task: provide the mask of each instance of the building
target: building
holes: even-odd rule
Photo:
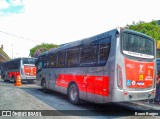
[[[0,64],[3,62],[10,60],[10,58],[3,50],[3,45],[1,45],[0,52]]]
[[[3,50],[3,45],[1,45],[0,50],[0,75],[1,73],[1,64],[6,61],[10,60],[10,58]]]

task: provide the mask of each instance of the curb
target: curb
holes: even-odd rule
[[[126,108],[133,110],[160,110],[160,105],[155,104],[151,103],[148,103],[148,104],[143,101],[137,101],[133,102],[123,102],[115,103]]]

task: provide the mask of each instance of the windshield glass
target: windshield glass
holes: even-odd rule
[[[137,35],[127,33],[123,33],[122,36],[122,52],[127,55],[138,57],[143,58],[154,58],[154,41],[148,38]]]
[[[22,59],[22,63],[25,64],[34,64],[35,66],[36,59],[28,58],[24,58],[26,59]]]

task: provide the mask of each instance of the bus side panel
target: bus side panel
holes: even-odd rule
[[[64,74],[59,74],[59,75],[56,82],[56,90],[58,91],[66,94],[66,93],[69,83],[73,81],[74,82],[77,84],[80,94],[80,98],[95,102],[100,99],[99,103],[100,102],[103,102],[103,97],[108,96],[109,94],[109,77],[107,76],[93,76],[87,75],[89,76],[81,75]]]
[[[82,91],[86,92],[86,89],[84,85],[86,84],[84,83],[83,82],[84,76],[83,75],[79,75],[65,74],[59,74],[57,79],[56,80],[56,85],[55,83],[56,87],[57,92],[58,91],[66,94],[67,93],[67,89],[69,85],[70,82],[75,82],[77,85],[80,91]],[[58,87],[64,88],[63,89],[63,91],[59,91],[59,88]]]
[[[105,64],[101,62],[100,62],[99,66],[93,66],[80,67],[82,66],[71,68],[73,67],[65,68],[53,68],[52,71],[51,78],[47,78],[48,74],[47,70],[45,69],[44,68],[43,73],[39,74],[37,74],[37,79],[38,79],[42,80],[38,77],[41,77],[39,76],[45,74],[45,80],[47,80],[50,85],[51,83],[49,82],[54,82],[53,85],[48,86],[48,88],[54,90],[64,93],[68,92],[67,91],[68,86],[72,81],[76,83],[78,87],[80,94],[80,98],[100,103],[109,102],[111,101],[111,97],[110,92],[111,90],[114,86],[114,75],[113,75],[115,72],[114,68],[115,66],[115,51],[116,41],[115,39],[117,30],[112,30],[114,31],[108,32],[100,36],[99,35],[95,37],[94,38],[98,40],[104,39],[105,37],[110,38],[112,38],[108,40],[111,40],[112,43],[110,55],[108,59],[107,63],[105,66],[101,66]],[[52,78],[55,81],[51,81]],[[102,61],[105,62],[105,60]],[[56,75],[56,77],[53,76]],[[104,42],[107,43],[109,42]],[[55,83],[55,87],[54,85]]]
[[[18,70],[14,70],[12,71],[8,71],[8,77],[7,75],[8,80],[13,81],[15,79],[16,81],[17,76],[21,74],[20,73]]]
[[[75,68],[63,69],[63,72],[67,75],[73,75],[71,76],[66,76],[68,77],[64,79],[66,80],[57,79],[56,87],[57,87],[56,91],[60,90],[57,88],[63,85],[66,90],[66,84],[69,84],[69,81],[73,81],[77,84],[80,91],[80,98],[86,100],[91,101],[97,103],[104,103],[111,102],[111,92],[112,90],[115,86],[115,55],[117,45],[116,44],[117,40],[116,40],[117,38],[114,32],[113,34],[112,34],[108,34],[111,35],[112,35],[111,44],[111,49],[109,55],[109,57],[105,66],[95,67],[81,67]],[[55,73],[59,74],[61,72],[56,69],[54,70],[58,71]],[[63,82],[66,81],[67,79],[67,82]],[[63,79],[65,77],[64,75]],[[81,78],[78,77],[81,76]],[[103,82],[104,84],[101,83]],[[101,81],[102,80],[104,81]]]
[[[12,72],[14,71],[10,72],[9,73],[9,77],[12,78],[12,77],[15,78],[19,75],[20,75],[20,72],[18,71]]]

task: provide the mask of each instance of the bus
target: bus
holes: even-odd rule
[[[117,28],[88,38],[64,44],[57,48],[40,54],[36,63],[37,70],[36,79],[36,84],[42,87],[42,89],[45,93],[48,90],[58,91],[59,92],[68,95],[69,101],[74,104],[78,104],[82,100],[91,101],[89,102],[97,103],[120,102],[149,99],[153,99],[155,96],[156,87],[155,82],[156,68],[156,51],[155,40],[149,36],[138,32],[126,29],[119,29]]]
[[[159,74],[160,74],[160,62],[160,58],[156,58],[157,66],[157,74]],[[159,73],[158,73],[158,72],[159,72]]]
[[[160,103],[160,58],[158,58],[156,59],[157,67],[157,77],[156,81],[157,79],[156,84],[156,95],[154,100],[156,103]]]
[[[33,83],[36,78],[36,65],[35,67],[36,58],[32,58],[22,57],[24,58],[20,58],[12,59],[3,63],[2,62],[1,73],[2,75],[1,76],[4,81],[4,82],[9,81],[14,82],[15,84],[17,76],[20,75],[21,79],[22,82]]]

